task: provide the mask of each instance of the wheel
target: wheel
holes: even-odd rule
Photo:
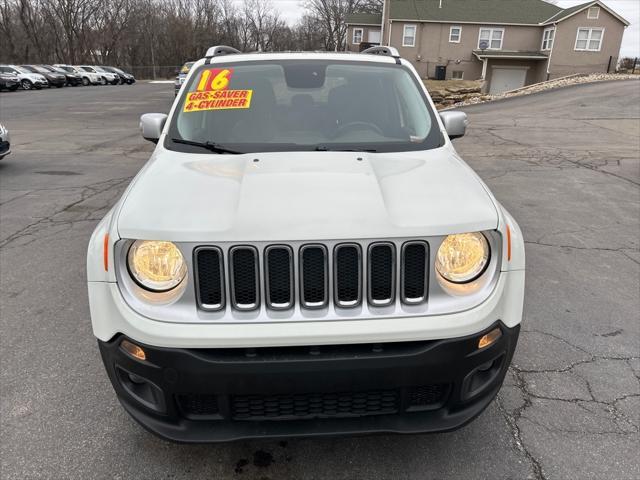
[[[82,77],[82,85],[84,86],[88,86],[90,83],[89,79],[86,77]]]
[[[56,85],[56,88],[60,88],[64,87],[64,84],[60,84]]]
[[[25,79],[21,81],[21,87],[25,90],[30,90],[34,87],[33,86],[32,82],[26,79]]]
[[[108,82],[107,81],[105,77],[101,77],[100,82],[100,84],[104,86],[105,84],[106,86]]]

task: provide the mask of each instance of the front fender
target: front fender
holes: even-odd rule
[[[87,282],[115,282],[116,280],[113,255],[115,242],[119,239],[115,225],[114,218],[114,214],[117,210],[115,205],[97,225],[90,239],[87,251]]]
[[[525,270],[525,245],[522,232],[519,226],[515,220],[503,206],[499,203],[500,211],[500,219],[498,228],[502,235],[503,239],[503,252],[502,271]]]

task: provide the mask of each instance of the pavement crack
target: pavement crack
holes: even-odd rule
[[[523,405],[510,412],[505,407],[500,395],[497,396],[497,402],[498,408],[507,422],[516,448],[529,462],[533,471],[534,478],[537,480],[546,480],[547,478],[540,462],[529,450],[525,444],[522,435],[518,422],[522,416],[523,412],[532,405],[531,398],[526,389],[525,381],[517,368],[512,366],[508,368],[513,374],[516,381],[516,387],[522,393],[524,401]]]
[[[3,206],[21,198],[22,198],[34,192],[31,190],[29,190],[22,194],[16,196],[10,199],[0,203],[0,206]]]
[[[130,181],[131,177],[112,179],[91,184],[83,187],[80,193],[80,198],[61,209],[48,216],[40,218],[10,235],[0,242],[0,249],[11,244],[11,243],[24,237],[33,235],[42,229],[54,225],[71,225],[77,221],[86,221],[87,217],[70,220],[56,221],[55,217],[69,211],[74,207],[92,198],[113,188],[116,188],[126,182]],[[88,211],[88,217],[92,216],[89,214],[106,207],[102,206]]]
[[[640,265],[640,261],[628,255],[627,255],[625,251],[633,251],[640,252],[640,249],[629,247],[612,248],[598,247],[583,247],[572,245],[568,245],[548,243],[538,241],[526,240],[525,239],[524,243],[555,248],[564,248],[577,250],[592,251],[607,251],[611,252],[620,253],[624,255],[631,260]]]

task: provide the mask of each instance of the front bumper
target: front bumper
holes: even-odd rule
[[[4,79],[1,84],[0,87],[8,89],[19,86],[20,83],[19,80],[8,79]]]
[[[452,430],[463,426],[482,412],[498,392],[515,349],[520,325],[509,328],[497,321],[487,329],[467,337],[425,341],[307,347],[285,347],[209,349],[151,347],[132,340],[146,351],[146,361],[139,361],[121,349],[121,343],[125,336],[119,335],[107,342],[99,341],[99,346],[109,377],[124,408],[143,426],[161,437],[180,442],[210,442],[243,439],[366,433],[420,433]],[[501,328],[502,336],[489,347],[478,350],[478,339],[493,328]]]

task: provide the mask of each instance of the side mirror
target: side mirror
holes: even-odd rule
[[[167,115],[159,113],[150,113],[146,114],[143,114],[140,119],[140,129],[143,138],[154,143],[158,142],[167,119]]]
[[[464,136],[468,125],[468,119],[466,113],[458,111],[446,111],[439,114],[447,133],[451,140]]]

